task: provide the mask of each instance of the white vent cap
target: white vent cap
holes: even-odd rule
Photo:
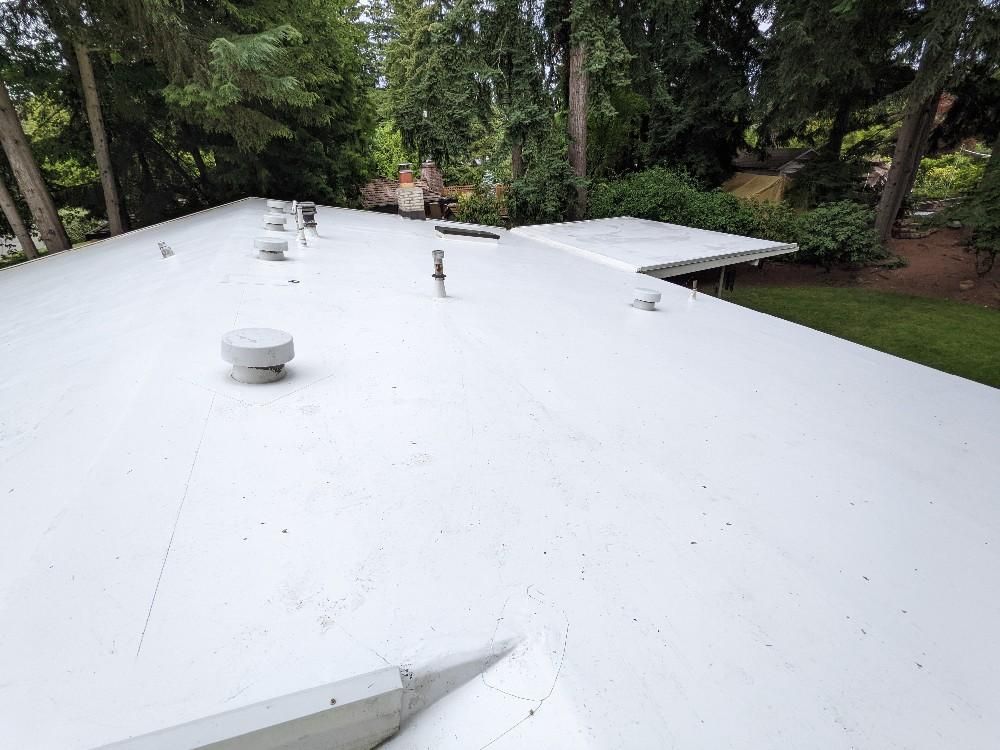
[[[661,300],[661,292],[646,288],[635,288],[633,294],[633,306],[638,309],[647,310],[655,310],[655,304]]]
[[[253,246],[258,252],[258,257],[264,260],[275,261],[285,259],[284,253],[288,250],[288,242],[284,239],[265,237],[259,237],[254,239]]]
[[[268,209],[275,210],[281,212],[285,212],[289,211],[289,202],[282,200],[268,199],[266,204]]]
[[[265,383],[280,380],[285,374],[284,365],[294,358],[294,347],[292,334],[279,330],[266,328],[248,328],[230,331],[221,338],[221,355],[223,360],[233,365],[232,376],[237,381],[247,383]]]
[[[265,227],[271,228],[284,229],[286,222],[286,217],[274,214],[269,214],[265,216],[264,221]]]

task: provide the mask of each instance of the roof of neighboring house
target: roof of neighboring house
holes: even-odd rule
[[[1000,734],[1000,506],[992,472],[1000,392],[612,264],[595,255],[496,230],[500,240],[437,236],[439,223],[319,206],[317,238],[263,230],[264,200],[250,199],[0,270],[0,748],[79,750],[321,686],[340,687],[297,694],[318,710],[364,707],[358,698],[379,678],[402,680],[402,705],[370,719],[407,716],[385,748],[990,748]],[[295,356],[284,381],[245,386],[233,380],[219,348],[226,331],[265,326],[294,335]],[[258,260],[254,238],[292,239],[285,263]],[[448,298],[436,299],[431,250],[443,248]],[[663,294],[655,311],[634,308],[635,287]]]
[[[776,173],[783,172],[788,172],[793,162],[801,162],[811,158],[816,154],[813,148],[771,148],[766,151],[764,157],[761,156],[759,151],[741,151],[732,162],[734,169],[741,171],[763,171]]]
[[[397,205],[396,191],[399,187],[399,181],[382,177],[375,177],[360,189],[362,205],[365,209]],[[433,190],[425,179],[417,177],[414,181],[415,186],[423,188],[425,201],[436,201],[446,197]]]

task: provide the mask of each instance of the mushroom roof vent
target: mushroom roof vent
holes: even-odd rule
[[[294,347],[292,334],[279,330],[266,328],[247,328],[230,331],[222,337],[221,346],[222,358],[233,365],[232,377],[239,382],[258,384],[277,381],[285,376],[285,364],[294,358]]]

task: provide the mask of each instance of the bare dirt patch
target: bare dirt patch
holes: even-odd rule
[[[893,239],[890,245],[892,252],[906,260],[907,266],[894,269],[881,268],[837,269],[828,272],[823,269],[799,264],[767,261],[760,268],[739,267],[737,285],[758,286],[788,286],[815,285],[839,287],[858,287],[939,299],[959,301],[1000,310],[1000,261],[986,276],[976,275],[975,256],[964,244],[966,238],[963,230],[941,229],[922,239]]]

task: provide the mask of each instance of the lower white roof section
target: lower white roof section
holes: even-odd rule
[[[181,750],[187,748],[210,750],[372,750],[399,730],[403,689],[398,668],[388,667],[380,670],[254,704],[104,746],[101,750]]]
[[[0,503],[0,747],[71,750],[94,747],[395,665],[442,663],[448,689],[422,703],[404,695],[404,722],[387,748],[829,748],[993,748],[1000,733],[1000,505],[993,476],[1000,392],[653,279],[642,283],[663,293],[655,312],[631,308],[635,274],[507,232],[498,243],[441,243],[431,223],[320,207],[317,238],[276,264],[254,257],[265,201],[254,199],[0,272]],[[218,354],[221,334],[240,327],[273,327],[293,334],[297,353],[284,380],[260,387],[236,383]],[[443,246],[449,298],[435,300],[431,250]],[[163,260],[156,243],[162,239],[176,254]]]
[[[629,217],[612,218],[519,227],[511,232],[566,250],[580,253],[619,269],[656,276],[662,278],[792,253],[797,250],[797,245],[770,241]]]

